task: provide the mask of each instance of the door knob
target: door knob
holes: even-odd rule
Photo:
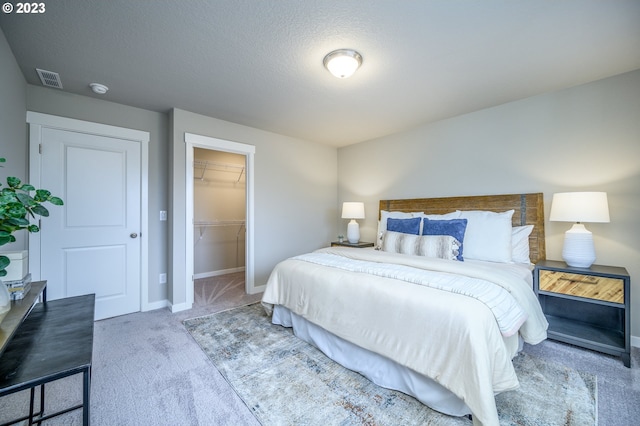
[[[131,232],[130,237],[134,239],[137,238],[138,234],[136,233],[132,233]]]

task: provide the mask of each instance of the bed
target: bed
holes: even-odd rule
[[[537,344],[546,338],[547,323],[532,289],[532,265],[545,257],[543,197],[541,193],[526,194],[387,200],[380,200],[379,229],[376,249],[326,248],[285,260],[274,267],[261,302],[274,323],[293,328],[295,335],[317,347],[333,360],[364,375],[378,385],[407,393],[434,409],[453,416],[472,414],[474,424],[499,424],[494,395],[518,387],[518,381],[512,362],[524,343]]]

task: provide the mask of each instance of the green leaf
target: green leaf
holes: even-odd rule
[[[7,211],[6,209],[6,214],[11,218],[17,219],[22,218],[24,218],[27,214],[27,209],[21,204],[17,203],[13,203],[9,205]]]
[[[7,244],[11,242],[11,235],[9,234],[5,234],[7,235],[0,235],[0,246],[3,245]]]
[[[17,200],[15,194],[11,192],[2,192],[0,195],[0,205],[4,205],[8,204]]]
[[[2,269],[1,271],[0,269],[0,277],[3,277],[7,275],[7,274],[6,270]]]
[[[32,211],[33,213],[44,217],[48,217],[49,215],[49,211],[43,206],[38,204],[32,207]]]
[[[7,183],[9,187],[15,188],[19,187],[21,182],[20,179],[19,179],[15,177],[7,177]]]
[[[49,199],[49,202],[54,205],[59,206],[65,205],[62,199],[54,196]]]
[[[51,196],[51,195],[50,191],[41,189],[37,189],[36,192],[34,199],[37,201],[42,202],[47,201]]]
[[[12,225],[20,227],[24,227],[29,225],[29,222],[26,218],[22,217],[13,217],[15,218],[8,219],[7,222],[8,223]]]
[[[37,225],[33,224],[32,224],[27,227],[28,231],[32,233],[36,233],[39,232],[39,229]]]
[[[10,263],[10,259],[6,256],[0,256],[0,269],[5,269]]]
[[[15,195],[18,200],[25,206],[31,206],[35,204],[35,200],[29,195],[26,193],[16,193]]]

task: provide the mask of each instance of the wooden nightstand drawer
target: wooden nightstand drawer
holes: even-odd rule
[[[615,303],[624,304],[624,281],[621,279],[557,271],[545,270],[539,270],[539,290],[543,291],[563,294],[605,301]]]

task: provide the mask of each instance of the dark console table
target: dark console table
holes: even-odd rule
[[[95,294],[67,298],[36,304],[16,330],[14,335],[6,345],[0,359],[0,397],[27,389],[31,389],[30,414],[6,424],[6,425],[29,419],[29,425],[78,409],[83,408],[83,425],[89,425],[90,377],[92,358]],[[83,400],[82,404],[54,413],[45,415],[44,384],[80,373],[83,373]],[[36,412],[34,408],[34,389],[40,385],[40,408]]]
[[[5,317],[0,323],[0,356],[17,330],[29,313],[37,301],[37,299],[42,295],[42,301],[46,303],[46,281],[33,282],[31,288],[24,298],[19,300],[15,300],[11,302],[11,309]]]

